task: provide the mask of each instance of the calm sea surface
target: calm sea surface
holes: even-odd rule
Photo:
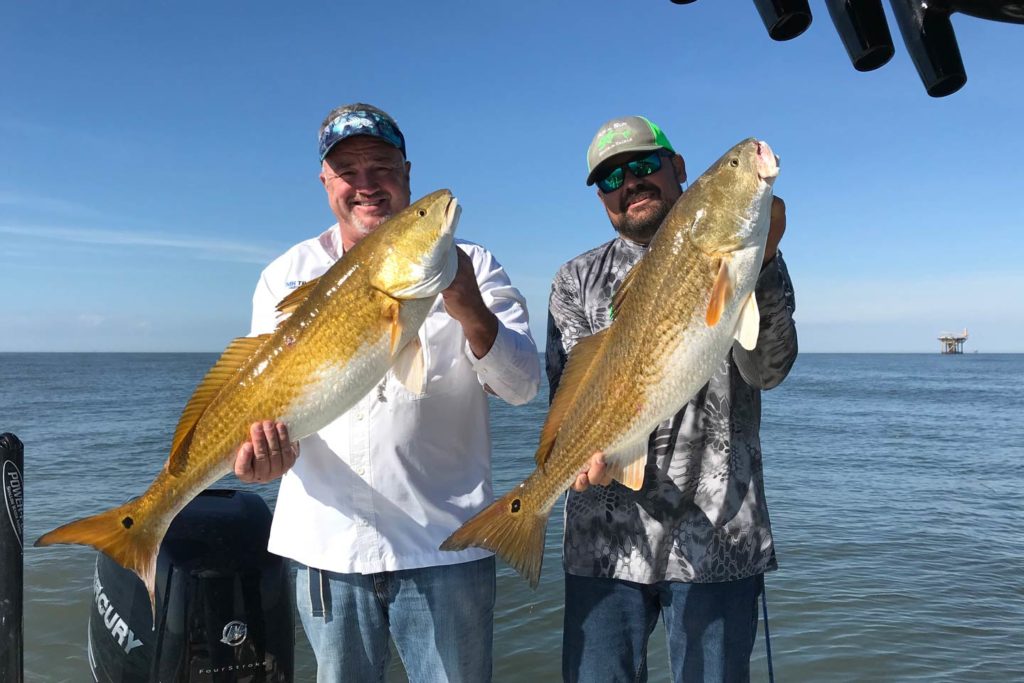
[[[767,577],[772,656],[777,681],[1024,681],[1024,355],[804,355],[782,386],[764,395],[763,445],[768,498],[781,568]],[[144,491],[163,463],[182,406],[216,356],[204,354],[0,354],[0,431],[14,432],[25,444],[25,545],[60,523],[106,509]],[[28,681],[90,681],[85,646],[95,552],[77,546],[25,549],[25,668]],[[562,600],[560,557],[561,505],[551,515],[542,582],[535,592],[508,567],[500,564],[495,634],[495,681],[540,683],[559,680]],[[495,491],[505,492],[531,472],[533,448],[548,404],[544,392],[522,409],[493,403],[494,475]],[[651,681],[667,681],[667,656],[660,626],[650,651]],[[312,657],[299,630],[296,681],[314,680]],[[755,647],[754,680],[768,680],[763,629]],[[276,486],[255,487],[273,505]],[[245,488],[230,476],[220,486]],[[405,680],[396,661],[391,680]]]

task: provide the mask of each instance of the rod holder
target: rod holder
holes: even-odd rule
[[[936,4],[947,7],[949,12],[957,11],[978,18],[1011,23],[1024,24],[1024,4],[1017,0],[936,0]]]
[[[938,9],[921,0],[890,0],[893,13],[900,28],[904,42],[928,94],[933,97],[945,97],[957,91],[966,83],[967,78],[954,31],[950,19],[949,10],[945,8]]]
[[[0,681],[7,683],[23,683],[23,512],[24,508],[23,443],[12,433],[2,433],[0,437],[0,472],[2,476],[4,510],[0,512]]]
[[[771,39],[778,41],[785,41],[793,39],[803,33],[810,25],[812,21],[812,15],[807,0],[753,0]]]
[[[826,0],[831,19],[855,69],[862,72],[878,69],[889,61],[894,54],[894,46],[882,5],[881,0]]]

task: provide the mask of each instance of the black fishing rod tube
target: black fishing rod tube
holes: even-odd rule
[[[7,683],[21,683],[23,679],[23,478],[23,445],[14,434],[5,433],[0,436],[0,470],[2,474],[4,511],[0,513],[0,603],[0,681]]]
[[[761,17],[770,38],[777,41],[784,41],[792,39],[803,33],[810,25],[812,21],[812,15],[807,0],[754,0],[755,5]]]
[[[978,18],[1011,23],[1024,24],[1024,6],[1019,1],[1003,0],[941,0],[937,5],[948,6],[949,12],[956,11]]]
[[[907,48],[928,94],[933,97],[943,97],[958,91],[966,82],[967,78],[948,10],[930,6],[921,0],[891,0],[891,6]]]
[[[879,68],[888,62],[894,54],[894,47],[882,5],[880,0],[826,0],[829,13],[841,40],[855,69],[862,72],[873,70]]]

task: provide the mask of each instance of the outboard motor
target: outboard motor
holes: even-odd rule
[[[158,561],[156,583],[156,629],[152,628],[151,607],[146,589],[138,577],[103,554],[98,554],[94,579],[94,603],[88,626],[88,655],[94,679],[102,683],[195,683],[275,683],[292,681],[294,665],[294,608],[287,560],[266,551],[272,514],[263,499],[256,494],[232,490],[206,490],[189,503],[174,519],[162,543]]]

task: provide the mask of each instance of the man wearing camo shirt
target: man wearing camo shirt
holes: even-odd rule
[[[737,343],[706,386],[651,435],[643,487],[635,492],[607,478],[602,455],[596,454],[569,491],[565,512],[564,560],[566,600],[563,642],[563,676],[566,681],[646,681],[647,642],[660,616],[665,623],[673,681],[746,681],[757,628],[757,599],[763,588],[763,573],[777,568],[763,484],[760,439],[760,390],[776,387],[787,375],[797,355],[793,286],[777,246],[785,229],[785,205],[776,197],[762,269],[755,290],[761,317],[757,348],[747,352]],[[631,116],[608,121],[600,128],[588,150],[588,185],[597,184],[597,193],[617,234],[616,238],[569,261],[560,268],[553,283],[549,306],[547,370],[553,396],[569,352],[578,340],[609,326],[612,295],[640,257],[682,190],[686,177],[684,161],[661,130],[645,117]]]

